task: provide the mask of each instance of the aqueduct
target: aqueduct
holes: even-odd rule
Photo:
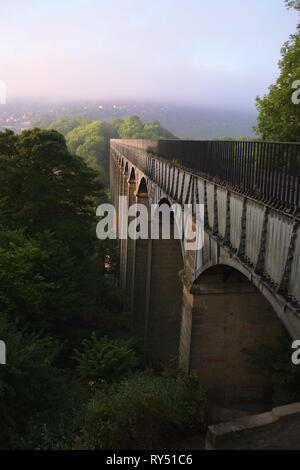
[[[182,204],[204,204],[204,247],[197,251],[186,251],[183,243],[179,239],[162,240],[120,239],[120,282],[124,293],[126,309],[131,312],[133,329],[143,348],[146,361],[154,366],[159,366],[170,357],[178,357],[181,366],[186,370],[197,372],[215,399],[223,403],[235,403],[262,399],[268,385],[254,367],[248,364],[242,349],[256,350],[261,344],[272,344],[285,328],[294,339],[300,339],[300,237],[299,214],[300,188],[300,145],[259,142],[233,142],[126,140],[112,139],[110,150],[110,175],[112,199],[117,211],[117,224],[130,222],[128,207],[136,202],[148,206],[163,201]],[[119,212],[119,195],[126,196],[126,207]]]

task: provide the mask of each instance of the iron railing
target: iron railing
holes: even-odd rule
[[[282,210],[299,215],[300,203],[300,143],[289,143],[250,141],[178,141],[174,140],[162,141],[138,140],[112,140],[116,145],[126,153],[126,157],[136,165],[143,162],[142,153],[146,153],[168,161],[176,161],[182,166],[201,175],[206,178],[215,181],[247,196],[255,198]],[[130,148],[137,150],[130,152]]]

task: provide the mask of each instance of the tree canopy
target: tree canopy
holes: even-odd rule
[[[300,105],[297,100],[293,100],[293,96],[300,94],[299,90],[300,70],[300,25],[298,25],[297,32],[290,36],[289,40],[284,44],[281,50],[281,59],[279,62],[280,75],[276,82],[269,87],[269,93],[264,95],[263,98],[256,97],[256,106],[259,113],[257,123],[254,129],[259,136],[264,140],[289,142],[300,141]],[[294,8],[300,11],[300,0],[295,1],[286,1],[288,8]]]
[[[285,0],[285,3],[288,9],[293,8],[299,11],[300,11],[300,0]]]
[[[66,137],[67,144],[70,151],[84,158],[85,162],[92,168],[98,172],[100,180],[107,184],[108,180],[109,154],[109,139],[118,137],[117,130],[110,124],[103,121],[96,121],[83,126],[78,126],[68,133]]]
[[[54,129],[65,135],[68,148],[71,153],[81,156],[90,167],[97,171],[99,179],[108,186],[109,150],[109,140],[112,138],[118,138],[129,139],[133,138],[140,139],[176,139],[177,137],[161,126],[157,120],[152,123],[144,124],[138,116],[128,116],[122,119],[118,118],[113,120],[109,123],[104,121],[89,121],[85,115],[71,120],[65,118],[52,121],[46,120],[42,121],[40,125],[48,129]]]
[[[89,331],[91,324],[98,325],[97,313],[105,303],[105,280],[103,276],[104,266],[105,246],[96,238],[95,231],[97,220],[95,213],[96,206],[104,199],[103,187],[97,180],[97,173],[86,165],[82,158],[71,154],[68,150],[63,136],[54,130],[43,130],[34,128],[16,135],[11,131],[0,133],[0,223],[2,227],[0,231],[0,279],[7,280],[0,285],[0,309],[5,313],[13,316],[21,327],[30,327],[31,331],[43,331],[56,335],[75,345]],[[67,326],[72,322],[72,329]]]
[[[91,122],[85,115],[76,117],[72,120],[67,118],[60,118],[53,120],[49,119],[45,119],[41,121],[36,123],[36,127],[39,127],[49,129],[54,129],[56,130],[65,136],[74,129],[79,126],[85,126],[91,123]]]

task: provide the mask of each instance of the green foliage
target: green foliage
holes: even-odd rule
[[[36,123],[36,127],[47,129],[53,129],[59,132],[65,136],[70,132],[77,127],[81,126],[85,126],[91,123],[91,122],[85,115],[76,117],[72,120],[67,118],[61,118],[53,120],[48,119],[40,121],[41,122]]]
[[[17,327],[21,329],[26,327],[29,331],[54,336],[64,344],[64,353],[69,352],[85,337],[90,334],[91,329],[96,328],[104,332],[107,319],[96,313],[99,308],[110,302],[103,297],[106,287],[105,282],[100,283],[100,275],[97,257],[95,267],[93,259],[89,264],[85,263],[87,270],[85,274],[87,278],[84,283],[80,279],[83,274],[82,267],[78,265],[68,248],[52,234],[48,232],[37,234],[35,238],[28,238],[21,232],[8,231],[0,227],[0,310],[16,322]]]
[[[118,138],[129,139],[133,138],[140,139],[174,139],[178,138],[162,127],[158,121],[144,125],[138,116],[128,116],[123,119],[118,118],[113,120],[109,123],[102,121],[97,121],[91,122],[84,116],[72,120],[64,118],[55,120],[45,120],[40,123],[42,127],[49,129],[55,129],[65,135],[69,151],[74,154],[81,156],[90,167],[97,171],[98,177],[103,183],[108,184],[109,162],[109,142],[111,138]]]
[[[85,449],[163,449],[173,445],[175,436],[196,430],[201,431],[205,430],[207,402],[205,393],[201,386],[197,377],[181,374],[174,377],[170,376],[156,376],[150,371],[135,374],[121,381],[118,385],[113,384],[97,392],[89,404],[86,419],[78,447]]]
[[[119,134],[120,138],[125,139],[138,138],[137,135],[139,135],[143,130],[143,124],[138,116],[128,116],[126,117],[125,117],[122,124],[119,128]]]
[[[158,121],[144,125],[138,116],[128,116],[123,119],[115,119],[110,123],[99,121],[92,122],[88,121],[86,117],[82,116],[73,120],[63,119],[58,119],[54,121],[43,121],[41,124],[49,129],[55,129],[61,132],[65,135],[69,151],[74,154],[81,156],[90,167],[97,171],[101,181],[108,185],[109,151],[109,142],[111,138],[118,138],[129,139],[133,138],[140,139],[177,139],[174,135],[162,127]]]
[[[39,445],[42,431],[55,430],[62,415],[69,418],[69,424],[71,427],[71,415],[73,420],[78,412],[77,398],[74,386],[74,381],[67,373],[60,370],[53,364],[60,350],[60,346],[57,341],[49,337],[42,337],[16,329],[15,325],[7,320],[4,315],[0,313],[0,324],[1,338],[7,345],[7,365],[0,366],[0,414],[1,418],[0,441],[0,449],[26,449],[35,448]]]
[[[152,123],[145,124],[142,132],[142,136],[138,138],[151,139],[159,140],[166,139],[178,139],[177,137],[167,130],[162,127],[158,121],[155,121]]]
[[[116,118],[111,121],[111,125],[115,128],[119,136],[119,130],[121,126],[123,123],[123,119],[119,118]]]
[[[299,11],[300,11],[300,0],[285,0],[286,7],[289,8],[287,9],[293,8]]]
[[[48,232],[39,235],[37,240],[26,238],[22,232],[12,232],[0,227],[0,310],[15,321],[22,328],[29,325],[35,331],[43,330],[53,334],[61,335],[67,323],[66,315],[70,315],[73,310],[73,304],[79,300],[75,290],[76,284],[74,277],[75,264],[66,248]]]
[[[105,293],[107,288],[104,276],[105,242],[100,242],[95,235],[96,220],[94,207],[101,201],[102,187],[96,180],[96,173],[88,167],[81,158],[70,154],[66,146],[64,137],[53,130],[34,129],[17,135],[10,131],[0,133],[0,222],[4,230],[0,230],[0,276],[4,281],[0,287],[0,305],[4,312],[15,318],[21,328],[25,326],[31,331],[41,331],[51,335],[56,335],[71,349],[96,328],[101,328],[101,317],[98,310],[106,308]],[[23,232],[13,233],[16,229]]]
[[[178,138],[162,127],[158,121],[154,121],[153,123],[143,124],[138,116],[126,116],[123,121],[121,125],[118,121],[118,132],[120,137],[124,139],[152,139],[156,140],[165,139],[176,139]]]
[[[101,121],[95,121],[85,126],[77,127],[67,134],[67,141],[68,147],[71,152],[83,157],[87,164],[98,172],[102,181],[108,184],[108,173],[109,151],[109,142],[110,138],[116,138],[118,135],[116,129],[111,124]]]
[[[113,340],[105,336],[99,339],[94,332],[89,339],[85,339],[82,343],[82,351],[75,350],[75,358],[78,363],[78,368],[82,376],[87,383],[90,382],[100,383],[104,381],[114,381],[119,379],[130,372],[137,366],[138,362],[135,352],[132,346],[132,341],[128,340]]]
[[[0,434],[0,448],[17,449],[71,449],[81,428],[86,406],[90,397],[91,383],[104,385],[120,379],[136,368],[138,361],[131,342],[128,338],[129,317],[122,312],[122,294],[116,283],[118,247],[114,240],[98,241],[95,234],[96,223],[95,208],[105,197],[102,185],[99,181],[99,168],[103,158],[103,174],[106,174],[109,148],[109,137],[118,135],[117,129],[122,126],[123,120],[110,124],[98,122],[91,123],[84,117],[71,122],[65,119],[46,123],[50,127],[60,128],[69,138],[69,150],[64,136],[53,129],[43,130],[36,128],[17,135],[8,130],[0,133],[0,323],[1,339],[7,344],[7,365],[0,367],[0,414],[2,418]],[[83,341],[82,350],[75,352],[78,365],[75,369],[74,350]],[[71,154],[70,148],[83,156]],[[113,339],[100,337],[108,333]],[[95,171],[85,163],[94,164]],[[97,332],[90,338],[92,330]]]
[[[82,425],[84,409],[89,397],[89,388],[79,380],[73,357],[74,349],[95,330],[99,336],[109,333],[114,337],[125,338],[128,330],[128,316],[121,313],[122,297],[114,276],[117,270],[117,242],[110,240],[101,242],[96,237],[95,230],[96,224],[95,209],[104,197],[102,185],[97,180],[99,175],[85,164],[82,158],[71,154],[66,145],[65,138],[55,130],[32,129],[16,135],[10,130],[0,133],[0,325],[1,339],[7,343],[7,365],[0,367],[0,413],[1,419],[0,448],[19,449],[54,449],[71,448]],[[109,348],[103,352],[102,376],[109,380],[128,371],[137,362],[134,353],[125,340],[116,344],[110,341]],[[85,351],[89,372],[93,375],[92,366],[93,360],[99,352],[97,340],[93,346],[87,342]],[[98,373],[100,364],[94,364]],[[113,374],[110,379],[110,366]]]
[[[293,142],[300,141],[300,105],[292,103],[292,95],[295,91],[292,87],[294,81],[299,80],[300,74],[300,31],[298,26],[298,32],[290,37],[289,41],[285,43],[281,50],[282,59],[279,61],[280,75],[275,84],[269,87],[269,93],[262,98],[257,97],[256,102],[256,106],[259,113],[257,125],[254,129],[259,136],[264,140]],[[289,2],[292,6],[295,2]],[[297,1],[297,9],[299,5]]]
[[[264,376],[271,381],[272,386],[270,392],[274,406],[279,406],[300,401],[300,367],[292,363],[291,358],[293,350],[291,348],[291,339],[285,336],[278,338],[276,346],[263,345],[256,351],[243,350],[248,356],[248,362],[257,367]]]
[[[96,182],[96,173],[88,167],[81,158],[70,154],[67,148],[64,137],[54,130],[41,130],[36,128],[28,131],[23,131],[20,135],[16,135],[11,131],[0,133],[0,221],[5,225],[11,228],[25,228],[27,234],[33,234],[48,229],[56,232],[59,237],[80,249],[86,240],[88,233],[85,227],[95,221],[95,204],[102,192],[102,186]]]

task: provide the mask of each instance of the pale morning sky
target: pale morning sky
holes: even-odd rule
[[[280,57],[280,47],[296,29],[298,18],[296,11],[287,11],[282,0],[57,0],[0,0],[0,79],[7,83],[8,100],[17,97],[23,98],[80,99],[150,100],[217,107],[248,108],[253,106],[256,95],[266,92],[269,84],[275,81],[278,75],[277,63]]]

